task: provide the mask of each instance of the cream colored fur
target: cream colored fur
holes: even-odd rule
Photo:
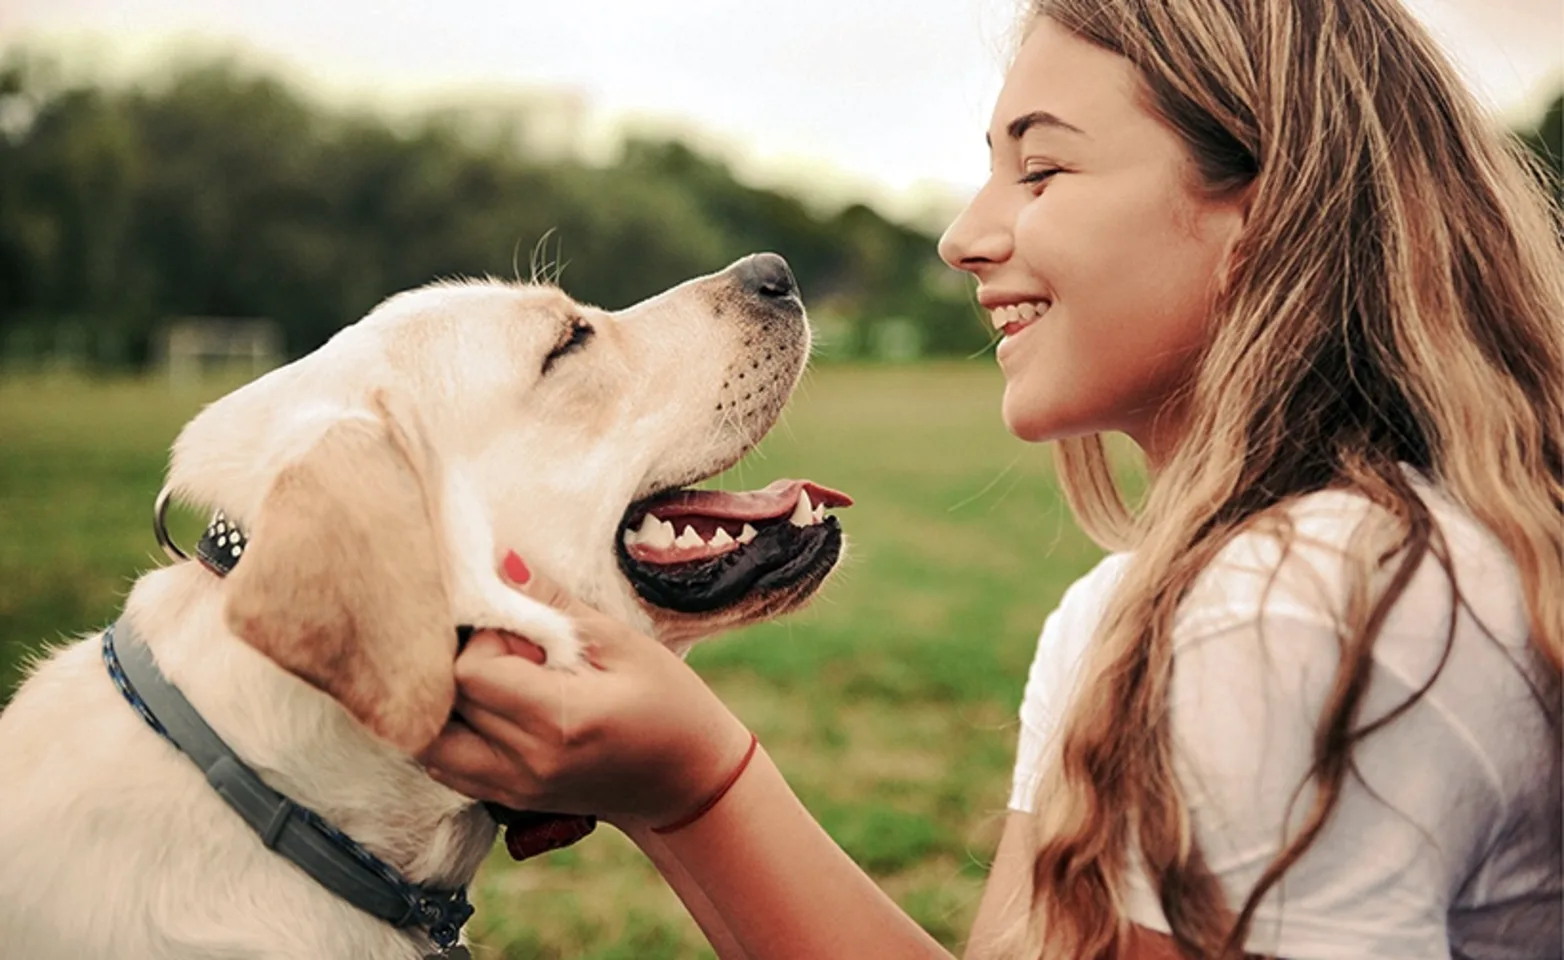
[[[489,282],[436,285],[396,296],[314,353],[215,402],[184,428],[176,443],[168,482],[187,503],[222,509],[251,533],[249,553],[226,581],[190,561],[152,570],[137,581],[123,611],[167,675],[227,742],[274,787],[315,810],[417,882],[468,883],[492,844],[496,827],[480,806],[429,779],[411,758],[436,734],[451,708],[455,624],[505,627],[545,645],[552,663],[567,669],[578,653],[568,620],[505,586],[494,571],[507,548],[596,606],[661,635],[677,649],[751,614],[661,620],[638,602],[617,568],[612,544],[625,506],[651,491],[706,476],[739,458],[771,425],[801,371],[809,340],[801,313],[777,316],[738,290],[731,270],[690,282],[616,315],[579,305],[554,288]],[[264,846],[187,760],[153,732],[111,686],[95,636],[55,651],[34,670],[0,720],[0,956],[42,960],[303,960],[423,957],[431,945],[346,905]],[[593,338],[542,373],[545,358],[579,319],[595,327]],[[746,371],[751,408],[735,416],[736,371]]]

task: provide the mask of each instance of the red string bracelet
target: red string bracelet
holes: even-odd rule
[[[671,833],[688,826],[707,814],[731,789],[748,767],[758,747],[758,737],[751,731],[750,743],[741,761],[709,799],[691,813],[667,825],[651,828],[651,832],[659,835]]]

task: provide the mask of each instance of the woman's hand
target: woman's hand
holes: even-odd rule
[[[745,754],[750,738],[745,728],[680,658],[641,633],[580,603],[556,585],[532,574],[511,554],[504,569],[517,589],[570,615],[580,635],[589,662],[571,672],[540,666],[541,650],[523,639],[495,631],[477,631],[455,662],[458,716],[421,757],[433,778],[466,795],[518,809],[594,815],[619,825],[658,825],[675,821],[701,806]]]

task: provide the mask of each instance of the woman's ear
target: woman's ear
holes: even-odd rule
[[[337,699],[370,730],[408,755],[416,755],[435,739],[454,705],[456,637],[432,500],[422,475],[428,459],[420,437],[405,433],[377,403],[377,415],[349,414],[326,426],[315,441],[275,474],[249,526],[245,558],[225,580],[227,625],[239,636],[286,669]]]
[[[1256,182],[1252,181],[1219,200],[1220,215],[1216,228],[1219,232],[1220,254],[1218,265],[1218,280],[1220,289],[1225,291],[1231,282],[1239,263],[1239,244],[1247,232],[1247,225],[1256,188]]]

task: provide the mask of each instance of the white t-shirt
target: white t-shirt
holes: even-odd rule
[[[1430,689],[1407,713],[1356,745],[1355,758],[1365,784],[1348,775],[1334,816],[1310,849],[1261,903],[1246,949],[1289,958],[1472,958],[1510,960],[1564,957],[1564,884],[1561,880],[1561,745],[1537,698],[1550,696],[1541,659],[1529,646],[1526,610],[1513,564],[1499,543],[1455,503],[1419,479],[1414,481],[1447,539],[1463,598],[1448,661]],[[1170,700],[1176,767],[1203,853],[1236,910],[1280,849],[1289,803],[1311,764],[1313,730],[1332,685],[1339,657],[1335,620],[1345,605],[1343,550],[1371,505],[1354,493],[1322,492],[1302,498],[1291,511],[1298,537],[1284,563],[1277,537],[1253,531],[1236,538],[1201,576],[1174,620],[1175,658]],[[1050,760],[1081,660],[1130,556],[1116,553],[1072,586],[1045,623],[1026,687],[1011,809],[1032,812],[1040,772]],[[1450,590],[1439,563],[1429,556],[1396,604],[1374,646],[1372,681],[1360,721],[1381,717],[1421,686],[1436,668],[1451,615]],[[1153,886],[1134,868],[1125,891],[1129,920],[1152,930],[1169,931]],[[1312,784],[1292,807],[1292,829],[1304,819],[1313,796]]]

